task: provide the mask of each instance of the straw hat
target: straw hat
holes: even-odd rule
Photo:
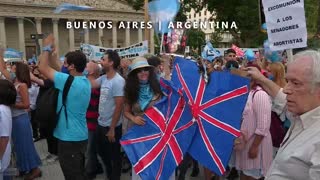
[[[134,59],[129,67],[129,74],[133,71],[140,68],[149,67],[154,67],[150,65],[149,66],[147,59],[143,57],[138,57]]]

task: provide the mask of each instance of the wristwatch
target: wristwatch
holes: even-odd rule
[[[46,51],[50,53],[51,51],[52,53],[52,45],[48,45],[42,48],[44,49],[41,51]]]

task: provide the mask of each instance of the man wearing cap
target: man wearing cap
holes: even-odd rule
[[[120,139],[122,135],[122,125],[121,114],[123,109],[124,99],[124,90],[125,80],[116,71],[120,64],[120,58],[117,52],[111,50],[106,52],[101,62],[106,74],[95,80],[90,80],[93,88],[100,88],[99,110],[98,125],[96,130],[97,132],[97,137],[98,151],[105,165],[108,178],[112,180],[120,180],[121,170],[121,150]]]

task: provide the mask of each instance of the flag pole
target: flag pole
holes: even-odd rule
[[[161,55],[163,53],[162,49],[163,51],[163,43],[164,37],[164,33],[162,33],[160,45],[160,53]]]
[[[145,7],[144,5],[144,16],[145,16],[144,18],[146,24],[149,20],[148,9],[148,0],[145,0],[144,3]],[[151,46],[150,41],[150,37],[149,39],[150,35],[150,31],[147,27],[145,30],[145,40],[149,41],[148,42],[149,47],[149,51],[150,53],[150,48]]]

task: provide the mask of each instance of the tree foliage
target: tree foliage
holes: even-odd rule
[[[175,20],[184,21],[186,20],[186,13],[191,11],[192,8],[197,12],[201,11],[204,8],[208,9],[211,12],[215,12],[216,16],[214,21],[228,21],[230,24],[233,20],[237,25],[238,29],[228,29],[234,38],[236,44],[242,47],[256,47],[261,46],[264,40],[267,39],[267,35],[259,30],[261,26],[259,19],[259,0],[183,0],[183,3],[181,3],[181,8]],[[320,0],[305,0],[305,7],[308,35],[314,35],[320,39]],[[143,8],[144,0],[127,0],[135,9],[139,9]]]
[[[203,31],[195,29],[189,29],[186,31],[187,39],[187,45],[189,45],[191,49],[199,51],[198,52],[198,54],[201,54],[201,51],[202,47],[205,43],[205,33]]]

